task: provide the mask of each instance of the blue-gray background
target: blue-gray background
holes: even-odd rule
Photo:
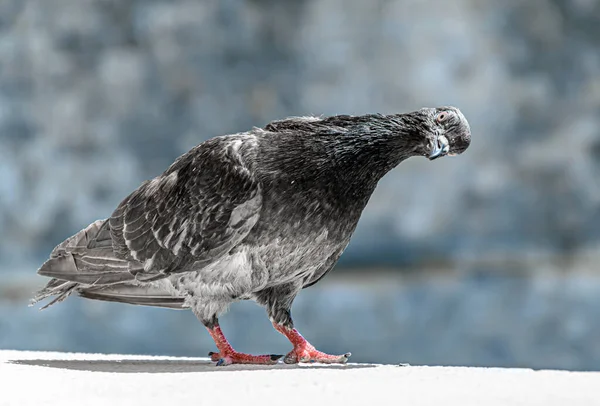
[[[316,346],[331,352],[353,351],[355,361],[600,369],[600,181],[600,2],[593,0],[453,0],[177,0],[0,0],[0,348],[190,355],[203,355],[215,346],[191,313],[93,302],[74,298],[43,313],[26,307],[27,299],[44,281],[34,273],[53,246],[94,220],[108,216],[121,199],[144,180],[156,176],[180,154],[209,137],[246,130],[289,115],[392,113],[445,104],[460,106],[472,125],[473,143],[465,155],[431,162],[414,157],[382,179],[339,266],[325,281],[301,293],[293,309],[297,325]],[[250,303],[236,304],[221,322],[234,345],[243,351],[284,353],[290,347],[284,338],[272,331],[263,310]]]

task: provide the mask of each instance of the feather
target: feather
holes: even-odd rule
[[[79,296],[90,299],[139,305],[161,307],[173,309],[183,309],[187,308],[183,297],[175,297],[160,289],[149,286],[118,285],[104,288],[97,288],[83,289],[78,292]]]

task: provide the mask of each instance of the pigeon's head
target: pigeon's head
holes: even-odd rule
[[[469,123],[459,109],[451,106],[444,106],[446,107],[426,108],[418,110],[423,120],[422,124],[425,129],[426,137],[425,143],[421,147],[421,154],[433,160],[446,155],[456,155],[460,154],[466,150],[470,144],[471,139],[471,135]]]

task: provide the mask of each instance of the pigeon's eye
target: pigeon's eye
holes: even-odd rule
[[[448,119],[449,115],[447,112],[441,112],[437,115],[436,120],[438,123],[442,123]]]

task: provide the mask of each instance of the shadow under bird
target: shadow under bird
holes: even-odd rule
[[[235,351],[225,338],[217,318],[234,301],[251,299],[265,307],[275,329],[288,338],[294,347],[284,358],[285,363],[309,362],[346,363],[350,354],[330,355],[316,350],[294,327],[291,315],[292,301],[301,290],[316,283],[331,270],[348,244],[363,211],[379,180],[402,161],[415,155],[431,159],[463,153],[470,144],[470,126],[460,110],[454,107],[422,108],[406,114],[288,118],[242,133],[217,137],[207,140],[180,157],[161,175],[144,183],[123,200],[108,219],[98,220],[57,246],[37,273],[53,279],[34,296],[33,303],[56,295],[45,308],[75,293],[84,298],[176,309],[191,309],[214,339],[218,352],[209,354],[218,365],[237,363],[273,364],[281,355],[250,355]]]

